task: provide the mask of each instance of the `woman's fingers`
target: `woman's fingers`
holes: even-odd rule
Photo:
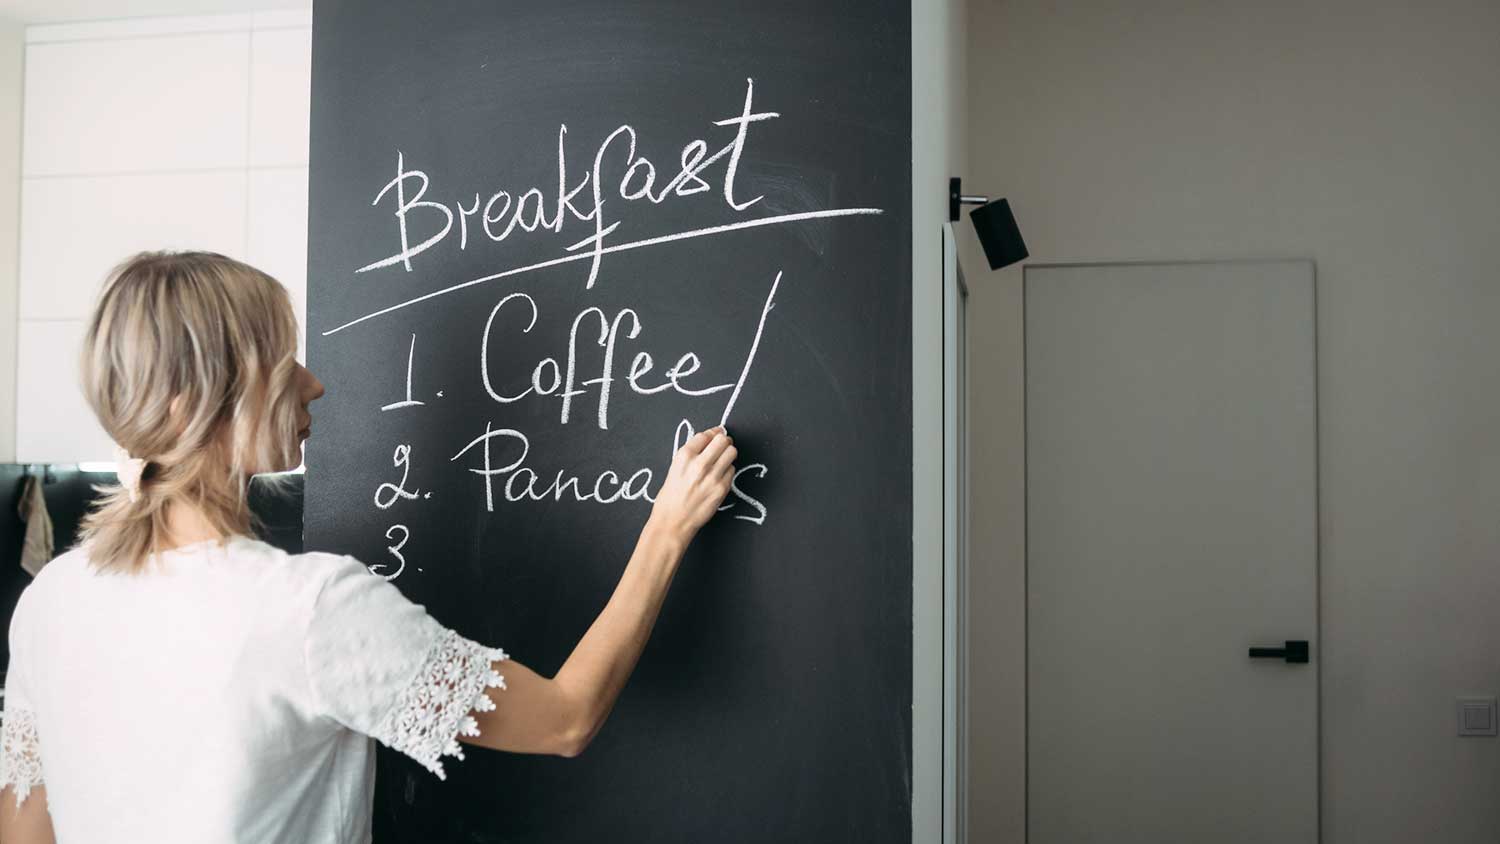
[[[699,432],[687,440],[681,448],[680,451],[690,455],[695,455],[703,451],[706,446],[710,443],[716,433],[722,430],[722,428],[714,428]]]
[[[695,526],[701,526],[730,492],[733,478],[734,462],[738,454],[732,439],[721,425],[696,434],[681,447],[678,454],[680,459],[669,474],[669,485],[675,477],[681,485],[680,500],[693,513]],[[671,496],[661,495],[654,510],[666,507]]]
[[[717,476],[723,473],[726,468],[732,468],[738,454],[737,449],[733,446],[731,441],[730,445],[720,453],[713,467],[712,476]]]
[[[732,446],[732,439],[726,434],[717,432],[697,456],[704,466],[706,474],[711,476],[713,468],[724,451]]]

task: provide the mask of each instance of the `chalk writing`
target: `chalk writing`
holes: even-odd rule
[[[375,493],[374,502],[377,507],[383,510],[388,509],[400,499],[413,500],[419,497],[420,491],[408,491],[405,487],[410,471],[410,445],[402,444],[396,446],[392,457],[393,467],[403,469],[401,481],[397,483],[388,482],[380,484]]]
[[[386,411],[408,407],[422,406],[426,403],[412,399],[412,365],[415,347],[416,336],[413,332],[411,336],[411,341],[406,372],[406,382],[405,399],[382,406],[381,411]]]
[[[778,272],[774,280],[760,316],[756,332],[739,378],[734,385],[734,390],[729,399],[721,416],[720,424],[726,426],[730,415],[753,365],[767,318],[774,305],[774,299],[782,278],[782,273]]]
[[[760,201],[760,196],[742,201],[735,200],[735,181],[751,124],[780,117],[776,112],[753,112],[753,79],[747,79],[744,103],[739,116],[712,121],[715,127],[734,127],[735,137],[712,155],[706,155],[708,142],[696,138],[681,149],[678,172],[662,187],[653,193],[658,167],[638,149],[638,132],[629,125],[620,125],[597,146],[591,168],[571,190],[568,186],[567,125],[560,125],[557,137],[558,179],[552,214],[547,213],[547,194],[539,187],[530,187],[515,193],[502,189],[492,192],[480,210],[480,193],[476,192],[471,206],[455,202],[455,207],[425,198],[432,182],[425,171],[407,167],[405,153],[397,150],[396,175],[379,190],[371,204],[378,207],[394,190],[394,215],[400,248],[393,254],[360,267],[356,272],[363,273],[399,264],[407,272],[412,272],[412,259],[445,240],[452,230],[456,215],[460,222],[459,250],[468,248],[470,216],[479,215],[483,233],[496,243],[508,239],[517,227],[528,233],[544,230],[561,234],[567,221],[593,222],[593,234],[566,247],[569,252],[588,247],[591,262],[586,287],[594,286],[606,248],[604,240],[620,226],[620,221],[605,224],[606,180],[615,174],[606,172],[606,156],[613,154],[624,167],[612,192],[629,203],[644,198],[654,204],[712,189],[702,176],[714,164],[728,155],[721,182],[723,202],[734,211],[744,211]],[[419,211],[432,235],[412,245],[409,218]],[[584,212],[574,202],[585,187],[591,187],[591,201]],[[497,233],[494,225],[504,223]]]
[[[556,175],[442,195],[453,189],[401,149],[395,150],[395,169],[382,175],[369,207],[383,209],[395,239],[389,252],[353,270],[356,277],[383,271],[413,275],[441,250],[504,249],[526,238],[557,238],[554,256],[437,287],[355,317],[322,332],[331,335],[465,289],[576,262],[588,262],[582,290],[589,291],[601,280],[605,255],[807,221],[880,215],[882,209],[856,206],[757,215],[767,197],[744,189],[740,174],[748,151],[780,112],[756,108],[754,79],[746,79],[737,114],[707,121],[709,130],[683,143],[670,158],[649,150],[642,132],[627,122],[602,135],[582,163],[568,151],[577,141],[565,123],[556,126]],[[785,274],[776,270],[752,331],[730,333],[749,340],[730,360],[681,347],[665,350],[652,340],[650,309],[583,303],[549,314],[532,291],[510,288],[493,299],[478,337],[477,395],[497,413],[510,414],[539,405],[563,427],[584,413],[587,425],[605,432],[642,430],[634,417],[653,402],[628,401],[623,411],[613,406],[618,395],[712,402],[701,418],[725,427],[748,390],[761,351],[775,334],[771,318]],[[583,472],[565,465],[575,456],[537,453],[523,425],[504,425],[485,413],[482,431],[451,443],[448,463],[479,479],[486,512],[521,503],[621,505],[654,501],[673,453],[696,431],[693,421],[681,418],[671,435],[672,448],[651,465],[622,466],[609,460]],[[700,195],[694,214],[703,214],[705,198],[727,221],[659,234],[635,232],[640,222],[631,210],[663,206]],[[772,471],[766,461],[736,467],[727,499],[717,509],[734,520],[764,526],[770,510],[751,488]],[[381,511],[433,495],[410,487],[412,446],[396,445],[391,461],[402,477],[378,484],[373,502]],[[418,419],[438,408],[414,397],[416,333],[410,333],[403,398],[382,406],[380,411],[411,410]],[[404,523],[386,529],[392,580],[407,570],[405,548],[413,536]],[[541,342],[548,353],[517,356],[523,338]]]
[[[395,545],[387,547],[387,551],[398,561],[399,566],[394,572],[388,575],[381,574],[380,570],[389,567],[387,563],[377,563],[369,567],[373,573],[380,574],[387,581],[394,580],[404,572],[406,565],[406,561],[401,550],[410,539],[410,531],[405,525],[396,524],[390,526],[385,533],[386,540],[396,540],[395,534],[398,532],[402,535]]]
[[[526,314],[527,323],[519,332],[529,334],[537,323],[539,312],[535,300],[526,293],[516,292],[503,297],[490,312],[480,342],[480,375],[486,393],[497,403],[510,404],[531,396],[556,398],[559,403],[559,423],[568,424],[574,399],[589,392],[585,388],[598,385],[597,426],[602,430],[608,430],[610,396],[617,377],[615,363],[622,325],[630,323],[624,338],[634,341],[641,333],[642,323],[636,311],[629,308],[621,309],[612,317],[596,306],[583,308],[570,323],[563,365],[556,357],[544,357],[532,368],[528,387],[511,395],[502,394],[492,378],[490,367],[490,342],[497,316],[512,301]],[[670,390],[686,396],[698,397],[707,396],[735,388],[735,382],[695,386],[683,382],[701,369],[702,361],[695,352],[685,352],[660,376],[666,380],[653,384],[642,383],[656,364],[652,355],[643,351],[636,354],[624,379],[630,390],[641,395],[653,395]],[[579,329],[589,320],[597,320],[597,336],[592,342],[605,350],[599,376],[578,381]],[[747,374],[754,355],[753,347],[742,374]]]

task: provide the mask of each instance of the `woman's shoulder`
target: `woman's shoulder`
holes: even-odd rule
[[[274,601],[289,600],[300,594],[312,599],[331,582],[369,571],[351,556],[322,552],[292,553],[252,537],[236,536],[223,541],[208,541],[162,552],[159,559],[138,574],[103,570],[92,561],[87,544],[75,548],[49,562],[23,592],[22,599],[29,602],[45,601],[47,596],[76,594],[77,590],[159,588],[173,581],[186,588],[243,589],[245,595]]]
[[[292,553],[260,540],[247,537],[235,537],[224,544],[224,558],[235,568],[250,576],[267,578],[293,587],[319,590],[330,581],[355,575],[369,575],[368,569],[352,556],[319,551]]]
[[[306,620],[320,601],[363,595],[382,579],[352,556],[323,552],[292,553],[254,538],[239,536],[220,542],[203,542],[164,552],[156,563],[138,574],[112,571],[95,566],[87,545],[76,547],[49,562],[19,596],[12,618],[11,633],[28,627],[26,619],[50,618],[87,604],[108,607],[142,605],[141,595],[150,594],[155,601],[216,602],[228,609],[255,607],[293,623]]]
[[[55,581],[65,581],[89,573],[89,549],[85,544],[74,547],[52,559],[36,574],[28,588],[37,587],[46,588]]]
[[[11,617],[11,631],[24,626],[25,621],[31,614],[31,608],[39,602],[47,602],[52,595],[66,596],[73,588],[70,584],[82,577],[87,577],[90,569],[87,549],[81,546],[72,548],[48,562],[21,591]]]

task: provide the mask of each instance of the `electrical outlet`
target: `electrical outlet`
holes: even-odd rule
[[[1458,724],[1459,728],[1458,735],[1462,737],[1497,737],[1497,699],[1493,697],[1461,697],[1457,699]]]

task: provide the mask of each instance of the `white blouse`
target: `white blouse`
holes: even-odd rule
[[[490,663],[506,657],[444,628],[390,584],[351,558],[318,553],[290,555],[258,541],[236,537],[224,543],[201,543],[164,553],[159,567],[141,575],[101,574],[89,565],[86,548],[72,550],[48,564],[21,596],[12,621],[0,755],[0,786],[13,785],[18,800],[43,783],[56,836],[61,842],[369,842],[374,779],[374,739],[413,758],[442,778],[441,755],[464,758],[455,737],[479,733],[470,711],[494,709],[485,689],[505,687]]]

